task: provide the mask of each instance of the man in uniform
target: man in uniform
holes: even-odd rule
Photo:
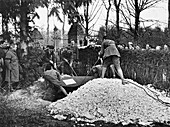
[[[110,66],[114,75],[116,73],[114,73],[116,69],[116,71],[118,75],[118,77],[119,75],[122,81],[122,84],[125,84],[126,82],[124,78],[123,72],[120,65],[120,54],[118,50],[114,41],[109,39],[108,40],[106,36],[103,37],[103,42],[101,46],[101,49],[99,53],[99,56],[103,58],[102,71],[101,78],[104,78],[105,77],[105,73],[108,66],[109,67]],[[110,65],[111,65],[112,65],[111,67]]]

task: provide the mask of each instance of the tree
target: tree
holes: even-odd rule
[[[80,8],[83,4],[84,10],[84,18],[83,16],[84,25],[82,22],[82,25],[85,29],[85,35],[88,37],[93,30],[94,25],[95,25],[99,18],[101,13],[102,13],[102,9],[101,8],[103,4],[103,3],[100,2],[100,0],[82,0],[82,4],[81,2],[80,6],[81,4]]]
[[[1,2],[0,6],[1,4],[0,9],[0,11],[2,15],[2,31],[4,34],[5,30],[9,29],[8,28],[8,18],[6,17],[7,15],[7,11],[8,13],[7,8],[8,7],[6,7],[4,2]]]
[[[10,20],[11,16],[13,19],[17,13],[18,12],[15,13],[16,10],[15,9],[13,4],[8,1],[3,1],[1,0],[0,3],[0,12],[2,15],[2,30],[4,37],[3,35],[4,39],[9,39],[9,26],[8,28]]]
[[[111,0],[108,0],[107,3],[108,1],[108,6],[107,8],[106,1],[104,0],[103,1],[103,5],[104,3],[105,8],[107,11],[105,24],[106,32],[105,30],[107,36],[108,29],[109,15],[111,9],[112,3],[111,5]]]
[[[71,1],[65,0],[53,0],[53,4],[54,3],[49,15],[50,16],[52,15],[57,17],[59,21],[63,23],[62,30],[61,43],[63,44],[65,29],[65,15],[68,15],[68,17],[70,17],[72,18],[69,18],[69,23],[73,22],[73,19],[70,15],[72,15],[76,14],[77,11],[76,10],[72,5]],[[63,18],[61,18],[59,14],[60,14],[60,8],[62,11]]]
[[[27,50],[28,44],[29,43],[28,40],[28,36],[32,41],[32,38],[30,36],[31,28],[29,26],[29,22],[33,21],[34,20],[30,18],[29,15],[32,14],[33,14],[32,18],[33,18],[38,15],[37,14],[36,12],[35,14],[35,9],[39,7],[40,6],[45,6],[43,5],[47,6],[48,2],[49,1],[43,0],[21,0],[19,4],[20,16],[20,38],[21,42],[20,43],[25,45],[25,47],[22,47],[22,44],[21,47],[22,48],[24,49],[26,56],[28,52]]]
[[[138,33],[140,22],[140,16],[141,12],[147,9],[152,7],[156,4],[162,0],[139,0],[141,1],[137,0],[126,0],[124,6],[123,5],[124,9],[125,10],[121,10],[122,13],[125,21],[126,21],[126,23],[129,27],[129,28],[133,34],[134,38],[134,42],[138,43]],[[134,18],[135,21],[134,26],[132,24],[131,18]],[[127,14],[124,13],[127,12]]]
[[[96,18],[98,13],[101,12],[101,5],[99,4],[100,2],[100,0],[68,0],[70,1],[66,0],[54,0],[54,3],[59,4],[60,4],[61,8],[62,8],[63,14],[67,15],[68,16],[68,20],[69,24],[73,24],[75,22],[75,18],[85,29],[86,36],[90,35],[89,34],[89,30],[91,30],[95,24],[97,22],[98,18]],[[81,10],[83,8],[84,10],[83,15],[81,11]],[[92,21],[94,21],[94,22],[93,24],[89,25]],[[96,19],[95,22],[94,20],[95,19]]]
[[[85,25],[85,31],[87,37],[89,33],[89,31],[88,33],[89,29],[89,3],[93,1],[89,0],[91,1],[86,0],[83,2],[84,6],[84,13],[85,23],[86,27]]]
[[[168,0],[168,28],[170,32],[170,0]]]
[[[45,4],[45,6],[47,10],[47,33],[46,31],[47,39],[47,45],[49,41],[49,27],[50,23],[49,25],[49,19],[52,14],[54,17],[54,15],[61,21],[59,14],[59,10],[58,12],[59,8],[59,6],[52,7],[51,11],[50,9],[52,1],[53,0],[47,0],[47,3],[49,4]]]
[[[33,21],[35,17],[39,17],[37,13],[36,14],[35,9],[39,7],[39,6],[43,6],[49,3],[45,0],[0,0],[0,12],[3,16],[3,27],[6,26],[6,29],[2,29],[4,30],[3,33],[4,34],[8,33],[8,36],[10,32],[8,29],[8,25],[10,22],[8,21],[12,21],[15,28],[15,30],[20,38],[20,42],[19,47],[20,49],[24,49],[26,55],[28,53],[27,50],[28,40],[27,40],[29,36],[31,40],[30,34],[31,32],[31,28],[29,25],[30,22],[34,22],[33,23],[35,22]],[[10,36],[6,37],[3,38],[5,39],[10,39]],[[24,46],[20,44],[24,44],[26,46]]]
[[[30,20],[28,19],[30,19],[29,14],[37,14],[35,13],[34,13],[36,8],[38,8],[40,6],[46,6],[48,5],[48,1],[44,0],[21,0],[20,3],[20,12],[21,10],[20,15],[20,23],[21,21],[20,28],[21,40],[24,40],[25,41],[28,35],[29,31],[29,24]]]
[[[120,28],[119,24],[120,20],[120,10],[121,0],[106,0],[108,1],[104,0],[103,1],[103,5],[104,3],[105,8],[107,11],[105,25],[106,31],[106,35],[108,33],[108,29],[109,17],[110,10],[112,9],[112,3],[114,5],[116,14],[116,25],[115,23],[117,31],[115,37],[116,35],[116,39],[115,42],[116,40],[119,44],[120,36]],[[106,4],[106,3],[108,3],[108,8]]]
[[[140,27],[138,32],[139,34],[139,36],[138,41],[139,39],[138,46],[142,47],[140,48],[145,48],[146,46],[146,44],[148,44],[153,48],[154,48],[159,45],[160,46],[162,47],[169,42],[167,38],[168,38],[167,35],[167,27],[163,32],[160,27],[150,28],[151,27],[145,28]],[[131,31],[127,30],[120,29],[120,44],[124,45],[124,46],[126,45],[127,47],[127,42],[132,41],[133,41],[133,39],[131,35],[128,33]],[[109,26],[108,29],[108,33],[107,35],[109,39],[116,40],[116,37],[114,35],[116,34],[117,30],[118,29],[114,26]],[[103,26],[101,27],[100,28],[98,34],[98,44],[101,44],[102,42],[101,40],[105,31],[105,27]]]
[[[69,7],[68,12],[67,12],[70,23],[70,24],[74,23],[74,19],[76,18],[77,19],[79,23],[83,24],[83,21],[85,21],[85,28],[84,26],[86,35],[87,37],[89,34],[89,20],[91,20],[89,16],[89,6],[92,2],[92,0],[73,0],[65,5],[68,5],[64,7],[67,8]],[[78,8],[82,7],[83,5],[84,7],[84,19],[83,16],[79,11]],[[69,12],[71,12],[73,13],[68,13]]]
[[[170,0],[168,0],[168,35],[170,38]]]
[[[114,0],[114,4],[116,11],[116,26],[117,32],[116,36],[116,40],[119,44],[120,38],[120,24],[119,26],[120,18],[120,10],[121,0]]]
[[[6,15],[6,19],[9,21],[10,19],[15,21],[16,25],[17,23],[20,29],[21,40],[25,38],[26,38],[27,35],[29,31],[28,32],[29,26],[29,22],[33,22],[33,18],[35,18],[35,16],[38,16],[36,12],[35,13],[35,8],[38,8],[39,6],[43,6],[48,3],[47,2],[46,0],[4,0],[0,0],[0,13],[5,17]],[[16,21],[16,19],[17,18],[20,20]],[[7,20],[6,22],[8,23]]]

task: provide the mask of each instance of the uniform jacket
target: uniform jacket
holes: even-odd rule
[[[115,55],[119,57],[120,57],[120,54],[118,50],[114,41],[112,40],[107,39],[105,40],[104,40],[101,46],[100,56],[101,54],[103,56],[103,60],[104,59],[110,56]]]

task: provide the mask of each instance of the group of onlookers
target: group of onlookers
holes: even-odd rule
[[[12,91],[16,89],[17,88],[17,84],[19,81],[19,62],[18,57],[16,52],[17,46],[13,41],[7,42],[2,41],[0,45],[0,77],[1,89],[4,91]],[[120,64],[120,54],[114,41],[106,38],[104,38],[99,55],[103,60],[102,64],[101,69],[100,77],[104,79],[106,71],[109,67],[112,72],[114,78],[115,76],[115,72],[122,80],[122,84],[126,84]],[[66,54],[64,57],[64,50],[56,51],[54,49],[47,46],[45,50],[45,57],[44,57],[46,61],[52,68],[45,70],[51,74],[55,69],[58,73],[55,72],[56,76],[66,74],[73,76],[74,70],[72,67],[73,63],[74,56],[74,52],[70,52],[72,57],[68,59]],[[61,86],[61,91],[62,89],[66,95],[66,93],[62,88]],[[71,71],[68,74],[67,71]],[[129,45],[131,45],[130,42]]]
[[[8,93],[16,90],[20,87],[18,85],[19,83],[19,76],[20,66],[18,56],[16,50],[17,50],[17,46],[12,40],[10,41],[1,41],[0,44],[0,92],[3,93]],[[54,71],[54,70],[60,73],[55,74],[57,75],[55,76],[62,75],[62,73],[65,73],[64,70],[68,71],[70,66],[68,62],[66,58],[65,60],[63,57],[62,61],[59,60],[60,54],[57,54],[60,52],[55,52],[54,49],[47,46],[47,48],[43,50],[45,51],[44,59],[43,59],[46,64],[47,62],[47,66],[45,67],[44,74],[50,71],[50,73]],[[48,70],[50,64],[51,68],[49,69]],[[55,80],[61,80],[59,79],[55,78],[57,79]],[[67,67],[65,65],[66,63]],[[62,90],[62,87],[61,88]]]
[[[141,51],[146,50],[153,50],[151,51],[155,50],[159,51],[157,50],[169,51],[169,46],[166,44],[162,46],[159,46],[159,45],[154,48],[150,45],[148,44],[146,44],[144,48],[141,48],[141,47],[137,45],[135,46],[132,42],[128,42],[127,46],[123,45],[124,44],[119,44],[118,47],[119,49],[132,50],[143,50]]]

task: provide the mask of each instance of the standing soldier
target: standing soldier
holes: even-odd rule
[[[104,78],[107,67],[108,67],[110,66],[111,68],[111,69],[114,75],[114,73],[116,68],[117,73],[120,77],[122,80],[122,84],[125,84],[126,83],[123,75],[123,72],[120,65],[120,54],[118,50],[114,41],[112,40],[106,39],[106,36],[103,37],[103,42],[101,46],[101,51],[99,53],[100,57],[104,58],[103,59],[102,71],[101,78]],[[113,65],[115,66],[111,66],[109,65]]]

